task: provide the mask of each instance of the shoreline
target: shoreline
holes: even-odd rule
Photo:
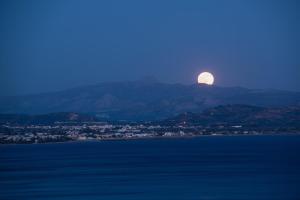
[[[62,141],[54,142],[34,143],[1,143],[0,146],[13,145],[35,145],[54,144],[75,143],[77,143],[96,142],[115,141],[122,141],[143,140],[157,140],[161,139],[165,140],[174,139],[189,139],[205,137],[232,137],[259,136],[300,136],[300,133],[276,133],[266,134],[263,133],[259,134],[216,134],[202,135],[182,136],[161,136],[145,137],[141,137],[121,138],[114,138],[96,139],[76,140]]]

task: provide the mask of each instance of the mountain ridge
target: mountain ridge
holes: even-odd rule
[[[199,112],[207,108],[227,104],[243,104],[268,107],[277,106],[299,105],[300,99],[300,92],[294,92],[278,90],[261,90],[238,87],[225,87],[201,85],[195,84],[189,85],[164,83],[153,81],[125,81],[123,82],[106,82],[93,85],[77,87],[60,91],[40,94],[4,97],[0,97],[0,113],[6,113],[41,114],[57,112],[97,113],[100,117],[113,120],[159,120],[174,116],[184,112]]]

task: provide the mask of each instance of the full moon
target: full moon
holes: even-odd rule
[[[212,85],[214,82],[214,77],[211,73],[207,72],[203,72],[199,74],[198,77],[198,82],[199,84],[203,84]]]

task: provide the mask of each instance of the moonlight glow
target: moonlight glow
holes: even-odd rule
[[[212,85],[214,82],[214,77],[211,73],[207,72],[202,72],[202,73],[198,75],[198,82],[199,84],[203,84]]]

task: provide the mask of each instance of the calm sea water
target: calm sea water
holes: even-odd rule
[[[52,144],[18,145],[0,145],[0,199],[10,200],[27,199],[61,199],[66,200],[89,199],[114,200],[118,199],[133,200],[177,199],[184,200],[213,200],[217,199],[240,200],[278,199],[283,200],[300,199],[300,136],[243,136],[229,137],[220,136],[216,137],[203,137],[184,139],[162,139],[119,141],[108,141]]]

